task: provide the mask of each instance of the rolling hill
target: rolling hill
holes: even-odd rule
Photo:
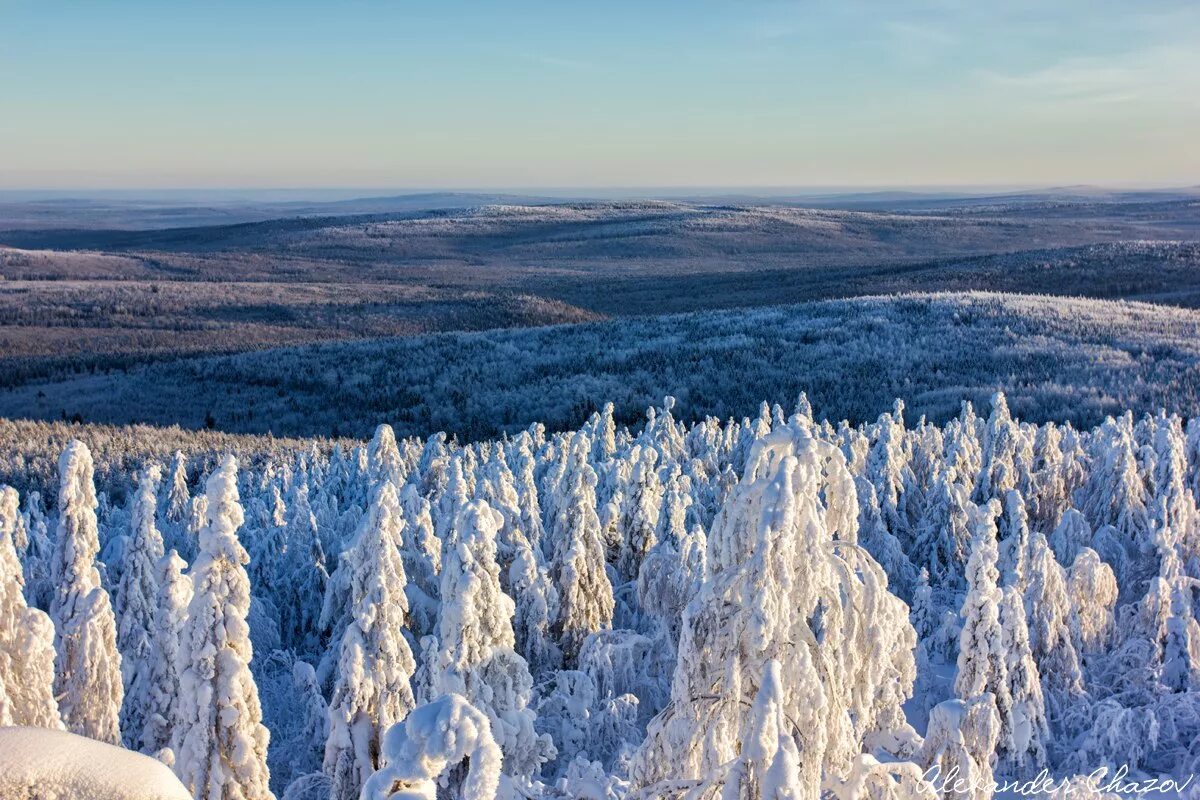
[[[912,414],[945,421],[964,400],[981,401],[1003,388],[1014,410],[1029,420],[1066,419],[1087,425],[1118,409],[1200,411],[1200,312],[1148,304],[1005,294],[947,293],[825,301],[799,305],[632,318],[584,324],[320,344],[214,357],[177,359],[114,372],[25,385],[0,394],[0,417],[77,418],[87,422],[211,425],[225,431],[298,435],[367,435],[378,422],[390,422],[402,436],[442,430],[473,438],[517,430],[539,420],[556,429],[571,426],[607,400],[615,403],[619,419],[632,420],[665,395],[675,395],[683,418],[753,414],[762,397],[789,406],[805,390],[821,415],[858,420],[873,417],[896,396],[905,399]]]

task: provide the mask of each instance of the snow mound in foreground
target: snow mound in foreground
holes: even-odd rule
[[[66,732],[30,727],[0,727],[0,796],[6,800],[155,800],[191,800],[189,794],[167,766],[151,757]]]

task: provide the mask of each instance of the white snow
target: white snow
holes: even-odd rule
[[[0,727],[0,796],[6,800],[191,800],[190,795],[166,765],[150,757],[91,739],[62,731],[25,727]]]

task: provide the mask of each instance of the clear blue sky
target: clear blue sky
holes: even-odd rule
[[[624,2],[240,2],[0,0],[0,187],[263,187],[834,186],[1110,183],[1193,184],[1200,181],[1200,6],[1193,0],[970,0],[807,2]]]

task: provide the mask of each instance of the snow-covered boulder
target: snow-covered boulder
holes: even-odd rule
[[[67,732],[28,727],[2,727],[0,731],[0,797],[7,800],[191,800],[190,795],[166,765],[148,756]]]

